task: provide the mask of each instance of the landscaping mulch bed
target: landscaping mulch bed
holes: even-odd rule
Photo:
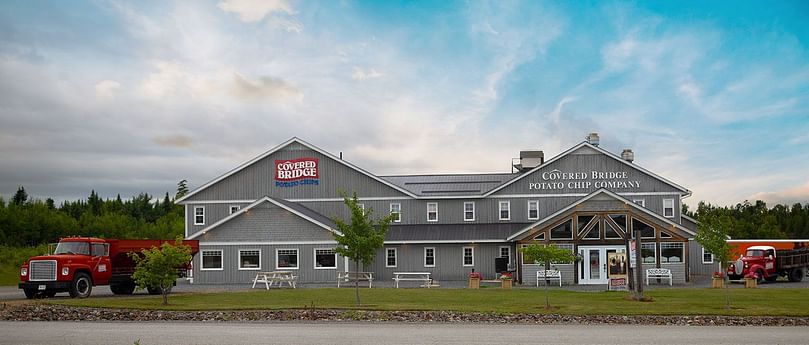
[[[650,325],[734,326],[809,326],[809,317],[692,316],[618,316],[602,315],[580,316],[549,314],[514,314],[470,313],[435,311],[382,311],[295,309],[285,310],[243,311],[170,311],[85,308],[43,304],[20,304],[0,306],[0,320],[9,321],[175,321],[210,322],[312,321],[338,321],[450,323],[454,322],[473,323],[569,324],[627,324]]]

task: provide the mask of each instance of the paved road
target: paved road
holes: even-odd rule
[[[85,323],[69,322],[0,322],[0,344],[132,344],[138,339],[142,345],[159,344],[405,344],[619,344],[623,345],[656,343],[665,344],[807,344],[807,332],[806,328],[723,327],[649,326],[504,325],[452,324],[354,323],[136,323],[121,322],[113,323],[89,322]]]

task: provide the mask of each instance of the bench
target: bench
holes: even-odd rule
[[[561,272],[557,270],[538,270],[536,274],[536,286],[539,287],[540,281],[548,281],[557,280],[560,287],[562,286],[561,279]]]
[[[430,277],[431,273],[427,272],[394,272],[393,280],[395,281],[395,287],[398,288],[400,281],[416,281],[424,283],[420,286],[429,288],[433,286],[432,281]]]
[[[672,275],[670,269],[660,268],[652,268],[646,270],[646,285],[649,285],[649,279],[651,278],[664,279],[668,279],[670,287],[672,284]]]
[[[337,287],[340,287],[341,282],[357,281],[369,281],[369,288],[372,288],[372,283],[374,279],[373,272],[337,272]]]

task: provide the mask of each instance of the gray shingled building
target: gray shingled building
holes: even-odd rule
[[[709,272],[713,269],[712,258],[693,243],[696,222],[680,214],[681,200],[691,194],[689,190],[633,163],[633,153],[627,150],[619,156],[599,148],[597,135],[591,134],[587,140],[546,161],[541,151],[522,151],[513,172],[498,174],[471,174],[378,176],[300,139],[293,138],[192,191],[177,201],[185,206],[186,222],[185,237],[200,240],[200,253],[194,258],[194,283],[239,283],[251,281],[258,271],[293,270],[301,283],[334,282],[338,271],[347,271],[348,260],[334,253],[336,227],[331,219],[350,217],[339,192],[356,192],[363,206],[379,213],[398,213],[372,266],[364,269],[374,272],[376,280],[391,281],[394,272],[430,272],[437,281],[464,280],[473,269],[487,278],[494,278],[497,271],[508,270],[516,273],[516,279],[530,285],[535,283],[537,265],[523,262],[517,248],[532,243],[543,243],[569,249],[579,257],[574,264],[556,265],[565,284],[607,284],[607,259],[611,252],[627,252],[629,234],[634,229],[642,229],[642,264],[644,268],[658,267],[671,269],[675,283],[684,283],[691,274]]]

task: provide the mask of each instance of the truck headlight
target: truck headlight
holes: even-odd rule
[[[22,269],[21,267],[20,274],[22,276],[27,276],[28,270],[27,268],[23,267]]]
[[[69,273],[69,268],[67,267],[63,267],[61,273],[63,276],[67,276]]]

